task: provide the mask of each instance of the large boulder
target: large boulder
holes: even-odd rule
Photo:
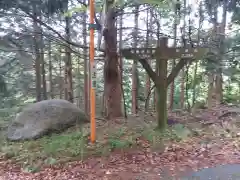
[[[55,99],[51,100],[46,100],[32,104],[23,109],[21,113],[18,114],[8,126],[7,138],[10,140],[22,140],[35,139],[52,132],[60,132],[70,127],[75,125],[89,122],[88,118],[83,111],[82,111],[75,105],[65,100],[59,99]]]

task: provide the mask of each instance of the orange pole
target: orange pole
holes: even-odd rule
[[[90,73],[91,77],[90,90],[90,108],[91,124],[90,129],[91,127],[91,133],[90,138],[92,143],[94,143],[96,139],[96,131],[95,114],[95,98],[96,74],[96,69],[94,59],[94,29],[95,28],[91,27],[90,32],[90,66],[91,64]],[[90,0],[90,25],[93,26],[94,22],[94,0]]]

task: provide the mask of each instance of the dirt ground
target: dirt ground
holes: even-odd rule
[[[125,147],[112,149],[107,155],[95,156],[90,156],[81,160],[77,160],[69,162],[52,165],[44,165],[38,172],[34,173],[24,172],[22,164],[16,163],[11,159],[7,159],[3,156],[0,161],[0,180],[66,180],[89,180],[93,179],[102,180],[143,180],[176,179],[192,171],[223,164],[240,164],[240,120],[239,116],[240,110],[236,107],[221,106],[211,110],[200,110],[193,115],[187,112],[177,111],[169,114],[169,118],[176,120],[182,125],[192,132],[186,136],[185,130],[181,130],[182,126],[177,126],[178,128],[172,128],[171,132],[179,132],[175,134],[181,139],[168,135],[159,142],[158,135],[152,135],[150,139],[146,137],[154,131],[150,131],[156,124],[154,115],[141,115],[138,117],[131,117],[127,120],[120,119],[109,122],[100,120],[97,131],[98,138],[98,142],[105,146],[110,144],[103,144],[107,137],[121,128],[124,132],[121,136],[115,138],[124,139],[131,137],[131,141],[135,145]],[[88,148],[93,150],[97,146],[89,144]],[[86,133],[88,128],[85,128]]]

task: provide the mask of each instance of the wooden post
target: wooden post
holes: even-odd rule
[[[168,38],[166,37],[162,37],[160,40],[160,48],[161,52],[160,53],[156,58],[158,58],[155,60],[159,61],[158,65],[159,73],[158,72],[159,79],[159,83],[158,81],[159,86],[156,85],[157,94],[157,105],[156,103],[157,111],[159,112],[160,110],[160,113],[158,113],[157,114],[158,124],[159,128],[164,129],[167,125],[167,86],[168,88],[167,81],[167,72],[168,58],[163,56],[161,56],[162,52],[166,52],[168,49]]]
[[[174,79],[187,62],[188,59],[197,59],[202,57],[206,52],[208,48],[197,48],[185,47],[177,48],[173,47],[168,47],[168,38],[163,36],[160,40],[160,47],[154,48],[131,48],[122,50],[122,54],[125,58],[129,59],[138,60],[142,65],[147,72],[150,77],[153,81],[157,90],[158,98],[157,103],[157,107],[158,127],[163,130],[167,124],[167,87]],[[167,63],[168,59],[180,59],[180,60],[167,77]],[[148,63],[147,59],[156,59],[158,62],[159,74],[156,74]]]

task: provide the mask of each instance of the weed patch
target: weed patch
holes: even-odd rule
[[[142,148],[149,147],[155,150],[164,150],[166,142],[173,141],[179,141],[187,137],[185,132],[187,128],[180,126],[172,127],[163,132],[154,129],[155,124],[150,124],[143,127],[130,127],[127,125],[115,125],[112,127],[103,127],[105,131],[98,130],[97,137],[97,141],[94,145],[88,142],[88,138],[82,130],[74,128],[61,134],[53,134],[50,136],[46,136],[41,139],[21,142],[13,142],[3,141],[0,150],[0,156],[7,159],[11,159],[20,164],[24,171],[29,172],[37,172],[41,166],[52,166],[52,165],[68,161],[78,160],[82,160],[87,157],[92,156],[108,156],[112,151],[119,150],[129,150],[129,148]]]

